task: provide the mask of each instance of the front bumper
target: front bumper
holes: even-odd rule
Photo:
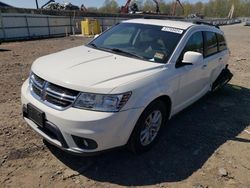
[[[49,134],[47,130],[42,129],[35,123],[31,120],[24,114],[24,119],[28,124],[32,128],[46,140],[52,144],[66,151],[77,154],[89,154],[113,148],[122,146],[126,144],[133,129],[139,117],[143,110],[142,108],[126,110],[115,113],[99,112],[80,109],[73,108],[69,108],[63,111],[59,111],[47,106],[33,97],[29,90],[29,85],[27,80],[22,86],[21,95],[22,103],[24,110],[27,106],[27,104],[31,104],[45,113],[46,121],[46,127],[51,130],[48,131],[55,134],[52,136],[53,134]],[[93,140],[97,145],[95,149],[88,149],[84,148],[77,142],[75,138],[84,138],[88,140]]]

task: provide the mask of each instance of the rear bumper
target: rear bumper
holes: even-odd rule
[[[24,110],[24,119],[28,124],[29,126],[50,143],[61,149],[71,153],[87,155],[106,150],[122,146],[126,144],[133,129],[136,123],[136,122],[143,110],[142,108],[123,111],[116,113],[111,113],[91,111],[73,108],[69,108],[63,111],[58,111],[47,106],[33,97],[28,88],[28,82],[26,81],[22,87],[22,103]],[[40,127],[25,115],[25,109],[27,104],[31,104],[45,113],[46,121],[44,129]],[[84,139],[94,144],[92,141],[96,142],[96,147],[89,148],[87,149],[81,145],[84,141]]]
[[[212,91],[216,91],[217,90],[225,85],[232,79],[233,75],[228,68],[228,65],[226,65],[225,70],[224,68],[218,77],[214,82],[212,85]]]

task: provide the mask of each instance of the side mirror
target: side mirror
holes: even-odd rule
[[[202,63],[203,61],[203,55],[201,53],[190,51],[186,51],[188,52],[185,52],[182,62],[184,64],[189,64],[189,65],[193,64]]]

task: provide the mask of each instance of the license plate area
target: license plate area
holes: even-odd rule
[[[34,106],[30,104],[28,104],[27,107],[27,117],[39,126],[39,127],[43,127],[45,123],[45,113],[39,109]]]

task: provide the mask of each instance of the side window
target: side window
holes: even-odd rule
[[[183,50],[178,59],[176,64],[176,68],[180,67],[184,64],[182,64],[183,57],[185,53],[185,52],[190,51],[198,52],[203,54],[204,56],[204,49],[203,36],[202,32],[197,32],[195,33],[190,37]]]
[[[219,51],[223,51],[223,50],[227,49],[227,47],[225,39],[223,35],[219,34],[217,34],[218,43],[219,47]]]
[[[205,40],[206,38],[205,42],[206,41],[205,45],[206,43],[205,55],[206,57],[214,54],[218,52],[217,38],[215,33],[213,32],[205,32]]]
[[[182,53],[184,55],[185,52],[190,51],[198,52],[203,54],[203,37],[202,32],[197,32],[191,36],[188,41]]]

